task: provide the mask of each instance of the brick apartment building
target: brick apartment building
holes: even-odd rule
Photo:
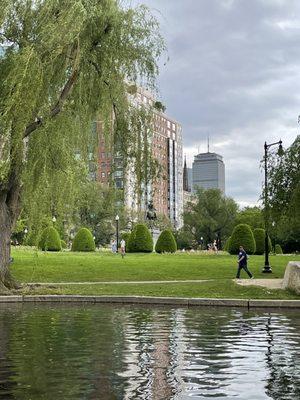
[[[153,182],[149,183],[143,190],[142,208],[145,212],[148,203],[151,199],[158,214],[162,214],[168,217],[176,229],[182,226],[183,201],[182,134],[182,129],[180,124],[166,115],[166,114],[155,109],[153,113],[153,131],[150,140],[152,155],[160,165],[161,171],[160,177]],[[96,124],[96,130],[99,136],[99,142],[97,154],[97,179],[104,184],[114,184],[116,188],[124,191],[124,202],[127,209],[133,211],[137,211],[138,205],[137,197],[135,191],[135,179],[134,168],[130,165],[130,161],[125,171],[122,157],[113,151],[112,146],[104,136],[102,130],[102,124],[99,120]],[[153,95],[149,92],[143,89],[139,89],[132,100],[136,104],[143,104],[152,106],[155,100]]]

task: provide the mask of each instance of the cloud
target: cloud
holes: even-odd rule
[[[190,165],[199,145],[204,152],[206,138],[209,133],[212,143],[211,150],[223,154],[226,167],[226,193],[242,204],[253,203],[260,197],[262,177],[258,166],[263,154],[264,141],[271,142],[282,138],[285,146],[290,146],[297,134],[297,117],[300,112],[299,104],[300,84],[300,55],[299,51],[300,35],[300,2],[295,0],[141,0],[151,8],[161,21],[163,33],[167,39],[170,61],[166,66],[162,66],[159,82],[162,99],[167,106],[167,113],[182,123],[185,149]]]

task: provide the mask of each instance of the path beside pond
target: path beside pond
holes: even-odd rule
[[[238,284],[242,286],[259,286],[264,287],[270,289],[282,289],[282,287],[283,279],[235,279],[234,281]]]

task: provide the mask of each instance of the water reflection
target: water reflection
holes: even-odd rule
[[[300,346],[299,331],[300,323],[297,312],[269,312],[205,308],[155,308],[104,305],[82,306],[13,305],[0,307],[0,399],[36,400],[47,399],[109,399],[205,399],[209,398],[228,399],[300,399]]]

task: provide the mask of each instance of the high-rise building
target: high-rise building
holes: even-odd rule
[[[146,212],[149,201],[152,201],[157,213],[167,216],[175,228],[180,228],[182,225],[183,204],[182,131],[181,125],[176,121],[167,116],[163,110],[159,110],[154,107],[153,116],[153,129],[148,138],[152,153],[152,157],[157,160],[161,170],[159,179],[154,180],[143,187],[142,196],[136,191],[136,177],[134,165],[129,160],[125,168],[124,161],[120,155],[116,152],[102,133],[102,123],[97,121],[97,129],[99,133],[98,162],[98,180],[103,183],[113,182],[116,188],[124,191],[124,204],[127,209],[134,212],[142,211]],[[143,89],[138,90],[132,101],[135,104],[153,105],[155,101],[154,96],[149,92]]]
[[[185,158],[183,170],[183,191],[186,192],[191,192],[192,188],[192,168],[188,168],[187,165],[186,160],[186,156]]]
[[[195,192],[198,186],[206,189],[216,188],[221,190],[224,195],[225,193],[225,167],[222,156],[208,151],[207,153],[203,153],[199,154],[194,157],[193,168],[193,178],[192,191]]]

